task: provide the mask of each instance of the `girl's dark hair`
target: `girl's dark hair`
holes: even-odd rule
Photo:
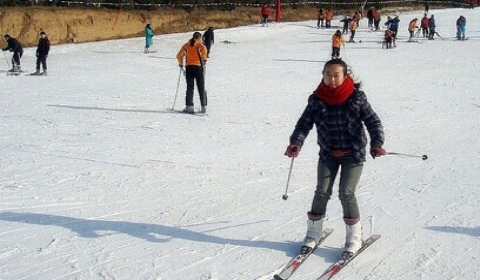
[[[195,44],[195,40],[199,39],[202,36],[200,32],[195,32],[192,37],[189,41],[189,45],[191,46],[194,46]]]
[[[323,74],[328,66],[333,65],[338,65],[342,67],[345,76],[349,76],[353,78],[355,81],[353,73],[350,66],[347,65],[346,62],[341,59],[337,58],[336,59],[332,59],[326,62],[326,63],[324,66],[322,73]],[[361,85],[361,82],[355,82],[354,84],[355,88],[360,89]]]

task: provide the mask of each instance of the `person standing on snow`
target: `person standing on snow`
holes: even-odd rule
[[[461,16],[457,19],[456,24],[457,32],[456,36],[457,40],[464,40],[466,39],[465,35],[466,29],[466,18],[463,16]]]
[[[408,42],[413,42],[414,33],[416,28],[420,28],[417,26],[417,22],[418,20],[419,19],[415,18],[414,19],[410,21],[408,28],[409,33],[409,37]]]
[[[386,22],[385,23],[386,27],[387,25],[387,30],[389,30],[393,32],[393,33],[395,37],[398,31],[398,28],[400,20],[398,16],[396,16],[393,18],[392,19],[389,15]]]
[[[342,44],[345,48],[345,40],[340,30],[337,30],[333,36],[332,37],[332,59],[339,58],[340,58],[340,47]]]
[[[320,8],[318,12],[317,19],[317,28],[319,28],[324,27],[325,13],[324,13],[322,8]]]
[[[214,44],[214,31],[213,27],[209,27],[204,33],[202,37],[203,44],[206,46],[207,50],[207,57],[209,57],[210,49],[211,49],[211,45]]]
[[[270,9],[266,3],[264,3],[261,8],[261,20],[262,26],[268,26],[268,18],[270,13]]]
[[[341,257],[348,259],[361,248],[363,242],[359,208],[355,195],[356,188],[361,176],[366,154],[367,139],[364,127],[366,127],[370,137],[370,155],[374,158],[386,155],[386,151],[382,148],[384,141],[384,134],[381,121],[370,105],[365,94],[360,88],[360,83],[355,83],[345,62],[339,59],[332,59],[325,64],[321,83],[308,99],[308,104],[297,122],[294,130],[290,137],[290,143],[286,150],[285,155],[291,158],[297,157],[310,131],[315,124],[317,128],[317,142],[320,147],[317,175],[317,184],[311,208],[307,215],[307,232],[301,251],[307,253],[315,247],[321,236],[328,202],[331,196],[335,179],[340,169],[339,197],[343,208],[343,219],[346,225],[346,241]]]
[[[350,29],[351,35],[348,42],[355,43],[354,39],[357,27],[358,27],[358,20],[355,18],[353,18],[350,25]]]
[[[45,32],[41,30],[40,34],[40,38],[37,46],[36,55],[36,71],[30,75],[47,75],[47,59],[50,48],[50,43],[48,38]],[[42,65],[43,71],[44,72],[40,72],[40,68]]]
[[[374,17],[373,16],[373,10],[376,9],[372,6],[367,12],[368,26],[368,28],[373,28]]]
[[[7,47],[3,48],[2,51],[8,51],[13,52],[12,61],[12,69],[8,70],[10,72],[21,72],[20,60],[23,54],[23,49],[22,45],[18,42],[18,40],[12,37],[8,34],[4,34],[4,38],[7,43]]]
[[[150,52],[149,47],[153,45],[153,40],[154,34],[149,23],[145,26],[145,37],[146,41],[145,48],[145,53],[149,53]]]
[[[380,31],[381,14],[379,10],[374,8],[373,11],[374,29],[375,27],[374,31]]]
[[[429,37],[429,20],[426,13],[424,16],[421,21],[420,28],[421,28],[423,37]]]
[[[193,114],[195,113],[193,100],[194,90],[194,85],[196,80],[197,87],[199,94],[201,105],[201,112],[206,114],[207,98],[207,94],[205,90],[205,80],[204,69],[207,59],[207,48],[202,44],[201,39],[202,35],[198,32],[195,32],[190,40],[181,47],[176,57],[180,68],[183,69],[183,66],[186,65],[185,74],[187,86],[186,95],[186,107],[182,112]]]
[[[331,22],[333,18],[334,14],[334,12],[330,9],[328,9],[325,14],[325,26],[326,28],[330,28],[331,26]]]
[[[349,16],[347,15],[345,15],[344,19],[343,19],[339,21],[343,23],[343,27],[342,34],[348,34],[348,31],[350,26],[351,20]]]
[[[434,40],[434,38],[433,38],[436,32],[435,29],[436,27],[435,22],[434,15],[432,14],[429,19],[428,22],[428,29],[429,27],[428,38],[430,40]]]

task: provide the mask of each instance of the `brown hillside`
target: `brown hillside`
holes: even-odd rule
[[[258,23],[260,18],[259,13],[259,7],[238,7],[233,11],[208,11],[201,7],[191,10],[166,8],[153,11],[122,11],[106,9],[92,9],[49,7],[28,7],[24,8],[0,8],[0,34],[9,34],[19,40],[23,46],[35,46],[38,41],[38,34],[41,28],[47,33],[52,44],[95,41],[142,36],[145,24],[149,21],[156,34],[161,34],[192,31],[193,30],[204,30],[210,26],[217,29],[229,27],[233,27]],[[282,21],[296,21],[312,19],[316,18],[317,8],[312,6],[306,6],[295,9],[287,7],[282,9]],[[273,10],[270,18],[274,17]]]

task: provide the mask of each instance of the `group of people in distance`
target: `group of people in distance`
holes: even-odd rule
[[[36,52],[36,71],[30,74],[33,75],[47,75],[47,58],[49,53],[50,47],[50,42],[45,32],[42,29],[39,34],[40,36],[37,47]],[[11,60],[12,64],[12,68],[7,72],[16,73],[22,72],[21,67],[21,60],[23,53],[23,48],[19,41],[15,38],[9,35],[10,34],[5,34],[3,37],[7,44],[7,46],[1,50],[13,52]],[[39,72],[42,66],[43,72]]]

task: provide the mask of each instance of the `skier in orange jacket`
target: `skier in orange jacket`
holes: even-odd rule
[[[335,59],[340,58],[340,47],[341,45],[345,46],[345,40],[340,30],[337,30],[333,36],[332,37],[332,59]]]

